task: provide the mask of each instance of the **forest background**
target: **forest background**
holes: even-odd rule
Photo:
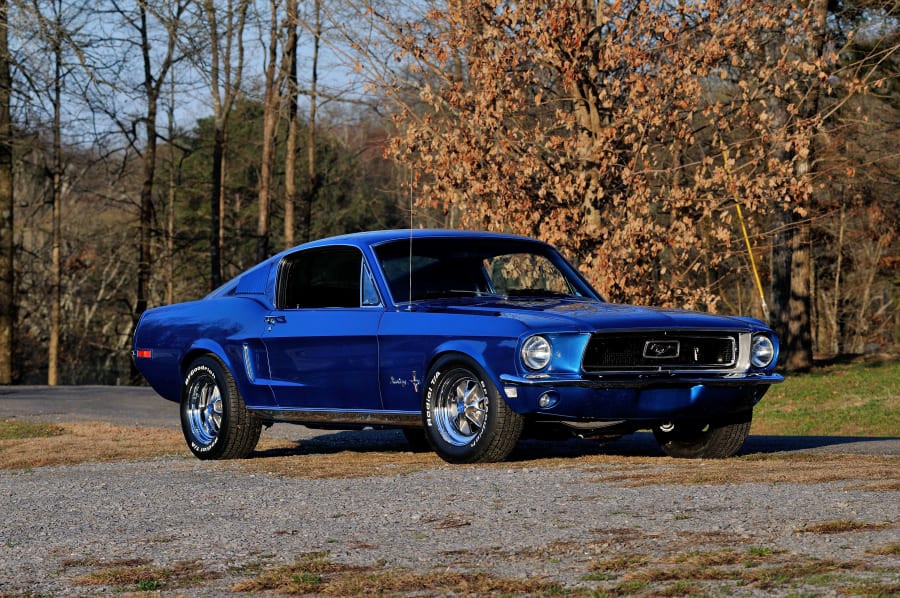
[[[503,231],[535,236],[559,246],[609,300],[753,315],[769,322],[781,334],[785,370],[804,370],[818,357],[896,351],[900,334],[897,223],[900,219],[900,1],[868,0],[677,1],[562,0],[516,3],[493,0],[0,0],[0,384],[123,384],[133,381],[128,344],[134,324],[147,307],[197,298],[274,251],[326,235],[381,228],[442,227]]]

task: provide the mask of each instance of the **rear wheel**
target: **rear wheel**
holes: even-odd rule
[[[726,458],[735,455],[742,447],[749,433],[753,412],[747,412],[732,419],[707,423],[690,421],[670,423],[655,427],[653,433],[661,449],[669,456],[677,458]]]
[[[258,443],[262,426],[261,421],[247,409],[230,372],[214,356],[204,356],[194,361],[189,368],[185,380],[180,412],[183,433],[190,449],[197,458],[207,460],[244,458],[252,452]]]
[[[426,435],[431,446],[440,457],[451,463],[468,463],[502,461],[509,455],[521,435],[524,423],[523,417],[510,409],[479,366],[469,360],[457,359],[445,359],[438,362],[429,374],[425,391],[423,412]]]

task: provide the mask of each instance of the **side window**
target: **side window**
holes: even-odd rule
[[[367,264],[364,263],[362,269],[361,275],[362,281],[362,305],[368,307],[381,305],[381,302],[374,279]]]
[[[282,309],[337,307],[354,308],[360,307],[366,278],[361,251],[352,247],[325,247],[300,251],[285,257],[280,266],[278,281],[278,307]],[[377,293],[372,282],[372,291],[377,299]]]

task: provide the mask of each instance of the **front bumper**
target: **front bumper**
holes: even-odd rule
[[[609,421],[620,420],[651,421],[718,417],[751,409],[763,396],[770,385],[783,382],[783,376],[776,374],[759,374],[720,376],[679,376],[653,373],[653,375],[615,376],[604,377],[556,376],[543,378],[500,375],[500,390],[510,408],[521,414],[532,414],[551,419],[582,421]]]

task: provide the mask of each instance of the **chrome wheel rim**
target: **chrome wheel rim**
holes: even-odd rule
[[[218,437],[222,423],[223,411],[223,403],[220,390],[214,379],[210,376],[205,376],[194,382],[188,395],[187,415],[192,434],[199,444],[206,446],[212,444]]]
[[[487,420],[489,405],[489,399],[480,381],[467,372],[449,377],[441,386],[433,412],[433,421],[443,440],[454,446],[464,446],[470,444],[483,430]]]

